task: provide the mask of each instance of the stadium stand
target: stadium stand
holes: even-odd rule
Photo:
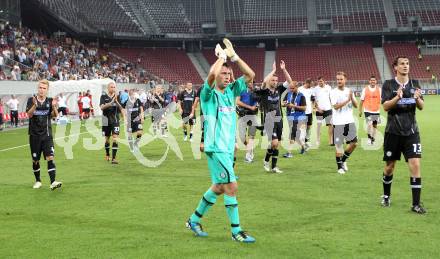
[[[61,17],[62,17],[70,23],[78,27],[82,30],[101,30],[109,32],[113,32],[136,33],[141,34],[142,30],[136,20],[131,16],[129,12],[125,12],[118,4],[117,1],[112,0],[100,1],[78,0],[65,1],[63,0],[38,0]]]
[[[251,48],[253,47],[246,48],[240,47],[242,48],[237,48],[237,52],[240,53],[240,57],[243,58],[254,71],[256,75],[255,78],[255,82],[261,82],[264,78],[264,70],[265,50],[261,48]],[[213,64],[215,62],[216,58],[214,54],[212,49],[206,49],[202,51],[204,56],[207,60],[209,64]],[[233,66],[234,75],[237,79],[237,77],[241,76],[241,73],[238,67],[234,63]]]
[[[7,26],[0,31],[1,55],[4,60],[4,67],[7,79],[16,80],[28,80],[33,81],[42,79],[55,80],[71,80],[90,79],[110,77],[118,82],[137,82],[139,78],[138,74],[133,69],[133,65],[127,64],[92,45],[87,46],[77,41],[67,38],[62,41],[49,38],[45,35],[29,29]],[[8,67],[11,71],[6,71]]]
[[[194,0],[190,1],[178,0],[164,0],[160,1],[152,0],[112,0],[100,1],[78,0],[67,1],[59,0],[37,0],[64,20],[83,31],[94,31],[101,30],[109,32],[138,35],[153,31],[152,28],[158,28],[157,33],[170,34],[201,34],[203,23],[216,23],[215,5],[215,0]],[[261,0],[225,0],[224,5],[225,32],[235,35],[247,35],[293,33],[302,33],[308,30],[308,13],[306,0],[275,0],[271,1]],[[387,26],[387,20],[385,16],[383,0],[315,0],[317,19],[331,21],[333,30],[341,32],[368,32],[383,31]],[[440,26],[439,0],[408,1],[404,0],[391,0],[398,27],[408,27],[408,17],[419,17],[423,26]],[[139,16],[145,18],[145,22],[141,23],[135,13]]]
[[[333,25],[333,30],[344,31],[382,31],[387,25],[385,14],[383,10],[383,5],[382,0],[360,1],[362,0],[316,0],[316,8],[317,18],[320,20],[331,20]]]
[[[415,43],[385,43],[384,48],[387,58],[388,62],[392,67],[392,63],[395,57],[402,54],[408,57],[410,60],[411,73],[414,78],[426,78],[430,79],[433,74],[439,77],[440,73],[440,55],[424,55],[419,58],[419,51]],[[428,66],[430,69],[426,70]]]
[[[419,17],[423,26],[440,26],[440,10],[439,12],[440,1],[438,0],[409,1],[403,0],[392,0],[395,15],[397,24],[400,27],[411,27],[408,20],[408,17]]]
[[[111,51],[121,57],[133,63],[138,63],[143,67],[152,73],[170,82],[185,83],[185,82],[202,83],[202,79],[184,50],[169,48],[112,48]]]
[[[215,5],[214,0],[203,0],[185,1],[165,0],[161,1],[147,0],[142,0],[140,1],[136,1],[139,6],[141,11],[144,16],[150,16],[152,20],[158,27],[161,33],[202,33],[202,24],[215,22]],[[173,14],[171,15],[163,15],[165,14]]]
[[[367,80],[373,74],[380,78],[380,75],[374,57],[372,46],[367,44],[361,44],[357,45],[318,46],[283,47],[278,49],[276,53],[276,59],[278,63],[281,59],[285,60],[286,64],[290,69],[289,72],[294,80],[302,81],[309,77],[315,79],[319,76],[323,76],[327,80],[334,80],[337,71],[346,71],[349,80]],[[279,72],[280,80],[284,80],[283,74]]]
[[[307,29],[307,18],[306,1],[304,0],[293,1],[285,0],[276,0],[272,1],[258,0],[252,1],[244,0],[240,1],[232,0],[227,0],[225,3],[225,27],[227,32],[233,34],[242,34],[246,35],[251,34],[258,34],[291,33],[293,32],[300,33]]]

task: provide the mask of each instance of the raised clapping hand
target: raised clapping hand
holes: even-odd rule
[[[55,98],[52,100],[52,104],[51,104],[54,109],[57,109],[58,107],[58,103],[56,99]]]
[[[417,99],[421,97],[422,96],[421,89],[416,89],[416,91],[414,93],[414,98]]]
[[[401,85],[397,91],[397,95],[400,100],[403,96],[403,87],[402,89]]]
[[[281,59],[280,66],[281,70],[285,70],[286,68],[285,62],[282,60]]]
[[[215,50],[215,55],[219,58],[225,59],[224,60],[225,62],[227,59],[227,55],[225,51],[220,45],[221,44],[217,44]]]
[[[224,37],[223,42],[226,48],[224,50],[226,54],[230,59],[233,62],[237,61],[238,57],[238,56],[235,51],[232,44],[229,39],[225,38]]]

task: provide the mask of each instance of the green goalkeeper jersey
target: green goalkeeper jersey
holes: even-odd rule
[[[200,93],[201,106],[203,111],[204,122],[204,148],[205,152],[212,152],[233,153],[235,147],[236,125],[236,120],[235,101],[237,96],[247,89],[245,78],[242,76],[232,83],[228,84],[223,93],[210,86],[206,80]]]

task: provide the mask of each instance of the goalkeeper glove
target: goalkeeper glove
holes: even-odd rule
[[[236,53],[231,42],[226,38],[224,38],[223,41],[224,45],[226,46],[225,51],[227,55],[230,59],[232,62],[236,62],[239,58],[239,57]]]
[[[220,45],[221,44],[217,44],[215,50],[215,54],[218,58],[222,58],[224,61],[225,63],[227,59],[227,55],[225,51]]]

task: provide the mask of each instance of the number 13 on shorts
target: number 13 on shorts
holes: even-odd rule
[[[416,143],[418,144],[413,144],[413,152],[417,154],[421,154],[422,152],[422,147],[420,143]]]

